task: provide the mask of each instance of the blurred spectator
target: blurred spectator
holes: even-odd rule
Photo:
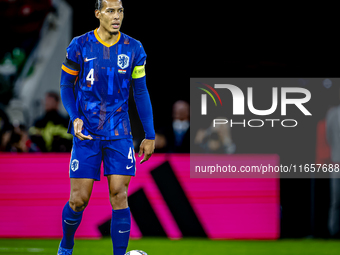
[[[336,238],[340,238],[340,172],[334,171],[330,173],[330,188],[331,192],[330,197],[329,227],[331,237]],[[330,145],[331,155],[331,160],[333,164],[340,164],[340,105],[330,109],[327,114],[326,119],[326,132],[328,144]]]
[[[29,136],[24,125],[20,124],[15,124],[11,132],[10,133],[10,137],[9,141],[6,146],[6,151],[11,152],[38,152],[40,151],[38,147],[29,139]]]
[[[326,131],[326,119],[321,119],[317,124],[317,128],[316,147],[316,164],[328,164],[332,161],[331,160],[330,148],[327,142]]]
[[[230,124],[229,123],[221,125],[217,125],[213,128],[213,123],[206,129],[199,129],[196,134],[194,142],[197,148],[197,152],[208,153],[225,154],[223,153],[232,154],[235,152],[236,147],[232,140]],[[227,119],[222,117],[221,117],[217,119]]]
[[[34,125],[29,129],[29,133],[33,142],[37,144],[41,151],[46,152],[70,152],[72,148],[72,135],[67,133],[68,126],[69,120],[63,116],[58,112],[59,104],[60,101],[59,94],[55,92],[47,92],[45,99],[45,115],[35,121]]]
[[[11,133],[11,128],[12,128],[7,115],[4,110],[0,107],[0,151],[5,151],[7,145],[9,141]]]
[[[172,116],[173,121],[171,126],[162,128],[156,132],[155,145],[155,151],[158,152],[188,153],[190,152],[190,107],[188,102],[182,100],[174,102]]]

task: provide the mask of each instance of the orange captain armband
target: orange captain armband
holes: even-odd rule
[[[76,71],[71,69],[67,67],[63,64],[61,68],[62,68],[62,70],[71,75],[78,75],[79,73],[79,71]]]

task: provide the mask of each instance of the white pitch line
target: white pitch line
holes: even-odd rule
[[[45,249],[41,248],[23,248],[7,247],[0,247],[0,251],[13,252],[26,252],[37,253],[45,251]]]

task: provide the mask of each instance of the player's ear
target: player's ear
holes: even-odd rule
[[[95,16],[98,20],[100,17],[100,11],[99,10],[95,10]]]

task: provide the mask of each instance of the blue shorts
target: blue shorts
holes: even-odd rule
[[[103,160],[104,170],[104,176],[115,174],[116,175],[127,175],[134,176],[136,171],[135,160],[135,153],[132,139],[103,140],[97,139],[80,141],[80,139],[74,136],[73,139],[73,144],[70,163],[69,174],[70,178],[86,178],[100,180],[100,175],[101,163]]]

